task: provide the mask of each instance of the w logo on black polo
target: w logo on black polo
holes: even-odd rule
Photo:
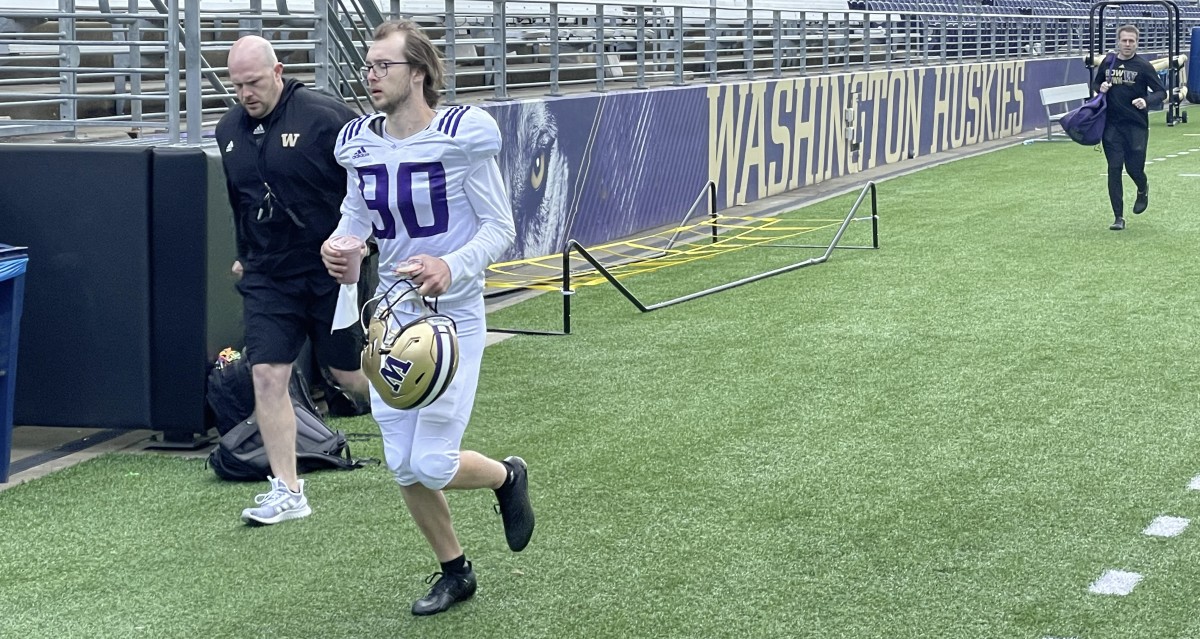
[[[291,148],[296,146],[300,134],[296,133],[281,133],[281,141],[283,146]]]

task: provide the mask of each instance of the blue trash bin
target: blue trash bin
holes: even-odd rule
[[[9,476],[13,423],[13,408],[20,319],[24,289],[24,280],[28,259],[27,248],[0,244],[0,483],[7,483]]]

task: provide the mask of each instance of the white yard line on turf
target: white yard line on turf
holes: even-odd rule
[[[1133,589],[1143,578],[1142,574],[1118,570],[1108,570],[1089,586],[1089,592],[1095,594],[1125,596],[1131,593]]]
[[[1143,531],[1143,534],[1148,536],[1169,537],[1175,537],[1182,533],[1189,525],[1191,519],[1164,515],[1155,518]]]

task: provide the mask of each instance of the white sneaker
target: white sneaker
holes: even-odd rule
[[[242,521],[251,525],[269,525],[289,520],[302,518],[311,514],[311,510],[304,492],[304,479],[298,479],[299,492],[295,493],[291,492],[284,481],[273,477],[269,477],[272,488],[269,492],[255,496],[255,502],[259,506],[243,509],[241,516]]]

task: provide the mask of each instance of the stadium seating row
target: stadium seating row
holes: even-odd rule
[[[1093,3],[1074,0],[981,0],[977,2],[964,3],[948,0],[849,0],[850,10],[867,11],[918,13],[939,13],[959,15],[1027,15],[1088,17]],[[1166,9],[1158,5],[1145,4],[1125,7],[1111,7],[1106,10],[1106,15],[1165,18],[1167,14]],[[1180,4],[1181,17],[1200,17],[1200,6],[1189,4]]]
[[[431,38],[445,39],[454,82],[447,92],[487,91],[506,99],[508,87],[559,89],[559,85],[603,86],[604,77],[684,83],[690,78],[794,67],[827,71],[860,63],[906,64],[1004,57],[1077,54],[1086,49],[1088,3],[1076,0],[635,0],[637,4],[468,0],[339,0],[338,6],[375,3],[382,13],[412,17],[431,28]],[[0,0],[0,79],[7,87],[0,95],[0,117],[19,119],[60,119],[59,92],[96,105],[94,114],[82,106],[65,119],[125,115],[136,102],[127,98],[134,80],[146,79],[157,93],[146,99],[146,112],[161,112],[166,88],[157,69],[165,69],[166,0],[136,0],[142,17],[132,21],[128,15],[130,0],[77,0],[75,9],[93,13],[62,29],[56,20],[60,0]],[[360,95],[359,42],[332,56],[335,65],[316,59],[321,34],[312,34],[314,0],[198,0],[201,13],[200,39],[206,80],[201,89],[214,112],[228,101],[220,81],[227,44],[240,33],[259,30],[281,43],[278,48],[292,72],[328,71],[327,82],[345,95]],[[1161,6],[1120,7],[1144,28],[1143,49],[1160,48],[1167,36]],[[329,28],[356,34],[333,39],[338,45],[365,37],[361,14],[348,10]],[[91,99],[96,95],[123,95],[122,99]],[[1200,7],[1187,8],[1200,18]]]

